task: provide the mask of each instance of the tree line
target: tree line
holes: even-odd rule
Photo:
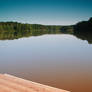
[[[36,36],[46,34],[63,34],[61,33],[66,34],[71,34],[83,40],[86,40],[90,43],[92,43],[92,18],[91,18],[87,21],[82,21],[77,23],[77,24],[69,26],[58,26],[52,25],[54,26],[49,25],[33,24],[26,24],[15,22],[0,22],[0,40],[4,40],[9,39],[7,40],[11,39],[9,40],[13,39],[17,39],[23,37]]]
[[[67,28],[68,33],[69,31],[66,25],[65,27],[63,26],[54,26],[56,25],[52,26],[48,25],[32,24],[26,24],[15,22],[0,22],[0,39],[12,39],[17,38],[15,39],[23,37],[35,36],[45,34],[57,34],[65,32],[62,30]]]

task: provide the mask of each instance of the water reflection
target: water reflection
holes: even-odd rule
[[[58,34],[54,35],[46,35],[34,37],[24,38],[18,40],[14,40],[8,41],[10,40],[0,41],[0,45],[1,43],[2,47],[0,47],[0,73],[6,73],[10,74],[27,79],[44,84],[57,87],[63,89],[69,90],[72,92],[91,92],[92,90],[92,86],[91,88],[92,82],[92,71],[91,73],[92,67],[92,45],[88,45],[88,43],[79,39],[78,40],[75,36],[66,34]]]
[[[64,31],[59,32],[55,32],[54,30],[54,32],[52,31],[51,33],[47,31],[48,32],[43,33],[41,30],[40,32],[36,30],[34,33],[34,31],[32,32],[28,31],[30,32],[21,33],[15,32],[17,33],[13,32],[12,33],[8,32],[0,32],[0,40],[12,40],[21,38],[25,37],[38,36],[44,35],[47,34],[70,34],[67,30],[65,33],[65,31],[63,32]],[[71,33],[72,36],[73,35],[82,40],[84,40],[88,41],[89,44],[92,44],[92,32],[83,32],[85,33],[81,32],[76,33],[78,32],[73,32],[75,33]]]
[[[75,36],[80,39],[83,40],[89,41],[87,42],[90,44],[92,44],[92,32],[84,32],[86,33],[81,32],[79,33],[74,33],[74,37]]]

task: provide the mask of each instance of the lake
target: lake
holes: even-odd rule
[[[47,35],[35,36],[22,38],[18,39],[10,40],[0,40],[0,73],[6,73],[20,77],[26,79],[36,82],[37,82],[51,86],[52,86],[63,89],[68,90],[72,92],[92,92],[92,44],[89,44],[88,41],[84,40],[82,40],[73,35],[65,34],[45,34]]]

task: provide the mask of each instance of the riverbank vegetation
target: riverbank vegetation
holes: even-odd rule
[[[88,21],[84,21],[80,22],[75,25],[67,26],[49,25],[33,24],[26,24],[15,22],[0,22],[0,40],[4,40],[8,39],[6,40],[11,40],[20,38],[24,37],[37,36],[45,34],[70,34],[74,35],[79,38],[83,40],[86,40],[90,43],[92,43],[92,19],[91,17]]]

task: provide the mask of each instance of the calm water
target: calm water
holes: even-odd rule
[[[92,92],[92,44],[88,44],[88,42],[84,40],[81,40],[72,35],[68,35],[61,34],[57,35],[46,35],[34,37],[24,38],[19,39],[15,40],[0,40],[0,73],[6,73],[14,75],[33,81],[48,85],[71,91],[72,92]]]

